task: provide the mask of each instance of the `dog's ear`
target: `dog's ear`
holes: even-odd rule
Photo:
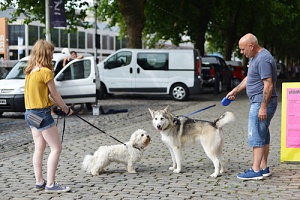
[[[138,134],[135,132],[131,135],[129,143],[132,144],[133,144],[136,139],[136,138]]]
[[[169,105],[167,105],[168,106],[164,109],[164,113],[165,111],[167,113],[169,109]]]
[[[155,111],[150,109],[149,107],[148,109],[150,113],[152,118],[154,117],[154,113]]]

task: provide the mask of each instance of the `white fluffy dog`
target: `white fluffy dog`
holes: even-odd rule
[[[151,139],[147,132],[141,129],[136,130],[131,136],[130,141],[125,143],[126,145],[123,144],[107,146],[100,146],[98,150],[92,155],[86,155],[82,164],[82,169],[88,173],[91,173],[92,175],[96,175],[106,170],[104,168],[108,166],[111,162],[124,163],[128,172],[131,173],[136,173],[135,168],[135,164],[141,160],[143,153],[145,147],[149,145]]]

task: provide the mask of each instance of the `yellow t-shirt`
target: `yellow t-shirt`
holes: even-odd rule
[[[54,74],[53,73],[50,69],[43,67],[38,70],[30,73],[31,74],[26,75],[25,80],[24,96],[25,102],[25,108],[28,109],[34,109],[45,108],[51,106],[55,105],[54,104],[49,98],[49,90],[47,84],[47,82],[54,78]]]

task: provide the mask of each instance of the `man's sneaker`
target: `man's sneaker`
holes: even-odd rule
[[[69,187],[64,186],[57,184],[59,183],[54,183],[53,187],[49,187],[45,186],[45,192],[50,193],[56,193],[67,192],[71,190],[71,188]]]
[[[265,167],[267,168],[261,170],[263,176],[266,177],[270,176],[271,174],[270,169],[269,171],[269,167]]]
[[[260,172],[255,172],[251,167],[250,169],[243,173],[239,174],[238,174],[237,178],[239,179],[246,180],[258,180],[263,179],[263,177],[262,170],[258,171]]]
[[[46,183],[46,182],[44,179],[43,182],[44,180],[43,184],[39,185],[35,185],[34,191],[35,190],[37,191],[45,189]]]

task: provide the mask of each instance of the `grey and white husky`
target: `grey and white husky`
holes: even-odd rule
[[[226,172],[225,162],[224,160],[222,150],[223,152],[224,139],[222,129],[222,127],[235,119],[235,118],[232,112],[226,112],[213,122],[188,118],[186,117],[177,117],[168,111],[168,105],[165,109],[161,110],[153,110],[149,108],[150,114],[151,112],[153,126],[161,133],[161,140],[166,144],[170,151],[172,158],[173,166],[168,169],[173,171],[175,173],[179,173],[181,170],[182,150],[185,146],[189,146],[193,145],[197,143],[201,143],[206,154],[212,161],[214,165],[215,171],[210,176],[215,178],[221,173]]]

